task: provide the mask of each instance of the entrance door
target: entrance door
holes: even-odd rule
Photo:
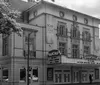
[[[92,76],[93,79],[94,77],[94,72],[92,71],[88,74]],[[89,78],[89,77],[88,76],[88,78]]]
[[[79,83],[79,72],[78,71],[74,71],[73,76],[73,82],[75,83]]]
[[[64,76],[63,74],[64,80],[63,78],[64,83],[70,83],[71,81],[71,75],[69,70],[64,70]]]
[[[86,82],[88,79],[87,72],[83,71],[85,72],[82,72],[82,77],[81,75],[82,81],[82,82]]]
[[[54,79],[55,83],[61,83],[62,81],[62,74],[61,70],[56,70],[55,72]]]

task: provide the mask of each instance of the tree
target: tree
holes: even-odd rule
[[[19,36],[20,34],[21,29],[20,24],[18,24],[16,20],[19,16],[20,18],[20,12],[16,10],[11,8],[11,7],[8,3],[1,0],[0,3],[0,34],[7,34],[8,35],[12,33],[13,32],[17,33]]]

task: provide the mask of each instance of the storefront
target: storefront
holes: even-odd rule
[[[77,59],[69,58],[65,56],[59,54],[61,53],[57,52],[59,53],[54,53],[54,51],[52,55],[49,55],[48,60],[47,76],[47,80],[53,83],[54,84],[63,84],[78,83],[88,83],[90,82],[89,77],[91,74],[93,78],[93,82],[95,82],[99,81],[99,71],[100,61],[95,58],[93,57],[95,56],[90,56],[86,58],[82,59]],[[55,55],[56,54],[58,55]]]

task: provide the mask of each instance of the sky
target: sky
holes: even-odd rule
[[[100,18],[100,0],[56,0],[56,3],[59,3],[67,7],[68,8],[78,11],[83,13],[88,14],[92,16],[94,16]]]
[[[71,9],[84,13],[95,17],[100,18],[100,0],[55,0],[55,3],[59,4]],[[45,0],[48,1],[52,1],[50,0]],[[28,0],[24,0],[22,1],[26,1]]]

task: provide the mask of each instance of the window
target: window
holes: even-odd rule
[[[82,82],[84,82],[88,80],[87,71],[83,70],[82,73]]]
[[[59,74],[55,74],[55,83],[59,83],[62,82],[62,74],[58,73]]]
[[[84,56],[90,54],[90,47],[88,46],[84,46]]]
[[[3,51],[3,54],[2,52],[3,56],[8,55],[9,49],[8,48],[9,44],[8,46],[9,42],[9,37],[7,35],[3,34],[2,36],[3,40],[3,49],[2,47]]]
[[[10,79],[8,79],[8,69],[3,69],[3,74],[2,72],[3,76],[3,81],[7,81],[6,82]]]
[[[95,79],[99,79],[99,69],[95,69]]]
[[[79,82],[79,72],[74,72],[73,75],[73,81],[75,82]]]
[[[64,82],[70,82],[70,70],[64,70]]]
[[[49,81],[53,81],[53,68],[47,68],[47,80]]]
[[[84,23],[87,24],[88,24],[88,19],[86,18],[84,18]]]
[[[77,45],[73,44],[72,47],[72,57],[75,58],[79,58],[79,45]]]
[[[75,15],[73,15],[73,21],[77,21],[77,16]]]
[[[36,69],[33,69],[33,73],[32,78],[33,81],[38,81],[38,68],[34,68]]]
[[[34,17],[38,16],[37,15],[37,11],[36,9],[33,13]]]
[[[64,12],[62,11],[59,12],[60,17],[64,18],[62,17],[64,17]]]
[[[30,57],[34,57],[35,58],[36,57],[35,44],[35,39],[34,32],[29,36],[27,35],[31,32],[29,31],[24,31],[24,56],[26,57],[28,54],[28,38],[29,40],[29,55]]]
[[[65,55],[67,52],[66,47],[66,43],[60,42],[59,43],[59,49],[62,55]]]
[[[83,40],[86,41],[91,41],[91,36],[89,32],[88,31],[84,31],[82,34],[83,36]]]
[[[20,81],[25,82],[26,80],[26,69],[24,68],[22,69],[20,69]]]
[[[80,32],[79,32],[77,23],[73,23],[71,31],[71,38],[78,39],[80,38]]]
[[[58,22],[57,30],[57,34],[60,36],[66,37],[67,35],[67,28],[66,23],[60,22]]]

